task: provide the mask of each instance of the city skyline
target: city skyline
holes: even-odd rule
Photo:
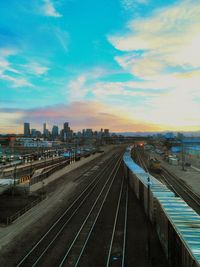
[[[97,130],[97,131],[91,128],[84,128],[77,131],[75,131],[70,127],[70,123],[68,122],[63,122],[63,124],[62,125],[58,125],[54,124],[50,126],[47,122],[44,122],[40,128],[40,129],[33,128],[31,123],[29,122],[24,122],[23,127],[23,133],[24,137],[37,137],[38,134],[38,137],[47,137],[55,135],[55,137],[62,136],[62,134],[64,138],[64,133],[70,133],[70,137],[72,137],[71,134],[76,133],[83,133],[89,131],[94,133],[96,132],[109,133],[109,129],[106,129],[102,128]]]
[[[77,131],[84,128],[91,128],[97,130],[101,128],[109,128],[112,132],[163,131],[200,131],[200,95],[199,91],[200,77],[200,37],[199,28],[200,2],[196,0],[163,1],[147,0],[118,0],[86,1],[74,0],[70,1],[56,0],[14,0],[10,3],[3,1],[0,6],[0,133],[23,133],[23,125],[25,121],[31,122],[33,128],[40,129],[43,122],[47,121],[49,125],[62,125],[62,121],[69,121],[73,130]]]

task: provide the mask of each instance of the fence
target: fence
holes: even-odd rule
[[[22,215],[30,209],[46,198],[46,194],[41,195],[38,199],[37,199],[33,201],[27,205],[25,207],[14,214],[6,218],[1,220],[2,222],[3,223],[7,225],[11,224],[11,223]]]
[[[31,178],[30,183],[30,185],[32,185],[39,182],[43,180],[52,174],[56,171],[59,170],[67,165],[71,164],[70,163],[70,161],[68,160],[66,160],[63,162],[58,165],[57,165],[49,170],[43,173],[38,175],[38,176]]]

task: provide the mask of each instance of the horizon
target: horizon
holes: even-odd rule
[[[75,0],[71,1],[55,0],[19,0],[13,0],[11,4],[6,1],[0,2],[0,114],[0,133],[23,133],[23,121],[29,121],[35,129],[41,129],[43,122],[47,121],[49,125],[60,125],[65,121],[69,121],[71,128],[75,130],[86,128],[98,129],[107,128],[114,132],[196,132],[200,131],[200,95],[199,91],[200,77],[200,39],[199,26],[200,2],[196,0],[157,0],[117,0],[87,1]]]

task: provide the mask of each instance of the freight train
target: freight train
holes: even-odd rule
[[[155,226],[159,239],[164,251],[170,267],[195,267],[200,266],[200,216],[179,197],[175,196],[175,194],[151,175],[145,172],[140,166],[135,163],[131,157],[131,152],[127,150],[123,157],[125,171],[125,175],[128,180],[130,186],[143,206],[146,214],[149,218],[152,224]]]
[[[154,158],[151,158],[149,161],[149,167],[150,171],[157,173],[161,173],[161,162],[158,160]]]

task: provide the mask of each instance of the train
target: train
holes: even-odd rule
[[[124,154],[123,159],[125,172],[125,176],[131,189],[139,200],[144,208],[145,212],[152,224],[155,228],[167,259],[170,267],[196,267],[200,266],[200,216],[181,198],[177,196],[163,184],[150,174],[144,171],[140,166],[135,163],[131,157],[131,151],[127,150]]]
[[[149,163],[149,167],[150,171],[157,173],[161,173],[162,169],[161,168],[161,162],[155,158],[150,158]]]

